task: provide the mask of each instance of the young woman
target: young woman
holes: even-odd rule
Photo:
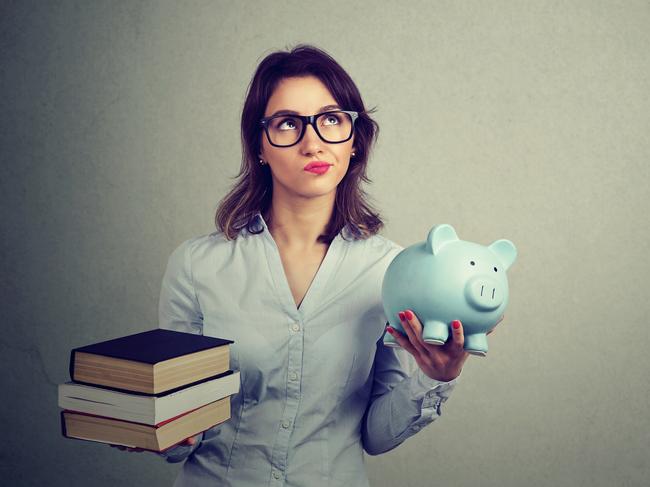
[[[267,485],[306,486],[334,485],[368,486],[362,452],[375,455],[391,450],[437,418],[468,356],[463,347],[463,327],[454,321],[452,337],[443,347],[422,342],[420,322],[410,309],[399,314],[407,335],[386,329],[381,299],[381,283],[386,268],[402,247],[378,234],[383,222],[367,202],[361,186],[377,130],[352,79],[332,57],[315,47],[301,44],[292,50],[271,53],[259,65],[249,87],[241,119],[243,158],[237,182],[216,211],[216,232],[185,241],[172,253],[163,280],[159,307],[160,327],[232,339],[231,368],[241,372],[241,391],[232,398],[232,419],[178,445],[163,454],[169,462],[185,461],[175,486],[230,485],[239,487]],[[418,368],[409,376],[395,349],[383,346],[384,332],[394,333],[400,346],[412,355]]]

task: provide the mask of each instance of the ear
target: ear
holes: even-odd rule
[[[453,227],[448,224],[441,224],[433,227],[430,231],[427,237],[427,250],[435,255],[446,245],[459,239]]]
[[[512,242],[506,239],[500,239],[490,244],[488,248],[495,253],[504,266],[507,271],[515,260],[517,256],[517,252],[516,248]]]

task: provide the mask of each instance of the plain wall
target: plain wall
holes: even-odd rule
[[[185,239],[214,231],[214,208],[228,190],[240,166],[239,119],[246,89],[257,64],[269,52],[307,41],[329,51],[353,77],[382,130],[368,169],[373,183],[366,188],[385,218],[385,236],[405,246],[421,241],[434,223],[452,223],[461,238],[485,244],[506,237],[516,244],[520,255],[510,271],[511,302],[504,321],[491,336],[487,358],[470,357],[441,418],[389,454],[366,458],[372,486],[641,486],[650,483],[650,349],[648,282],[650,119],[650,4],[646,1],[446,1],[388,2],[331,0],[327,2],[282,1],[212,2],[0,2],[0,100],[2,333],[0,352],[3,382],[1,468],[2,485],[171,485],[179,467],[148,453],[125,453],[100,444],[64,439],[60,434],[57,384],[67,380],[70,348],[156,327],[159,286],[170,252]]]

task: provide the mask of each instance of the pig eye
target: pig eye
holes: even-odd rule
[[[497,272],[497,268],[495,267],[494,266],[494,271]]]
[[[475,262],[474,261],[470,261],[470,265],[474,266],[475,264]]]

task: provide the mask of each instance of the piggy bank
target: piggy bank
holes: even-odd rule
[[[405,248],[395,257],[386,270],[382,285],[382,300],[385,313],[391,327],[405,334],[397,313],[406,309],[413,310],[423,326],[422,337],[426,343],[441,345],[449,338],[451,321],[458,319],[462,322],[464,333],[464,349],[473,355],[486,356],[488,349],[486,334],[498,321],[507,307],[509,292],[506,272],[516,259],[517,250],[511,241],[503,239],[497,240],[487,246],[459,239],[453,227],[447,223],[432,227],[425,241]],[[383,340],[386,346],[399,346],[391,334],[385,333]]]

